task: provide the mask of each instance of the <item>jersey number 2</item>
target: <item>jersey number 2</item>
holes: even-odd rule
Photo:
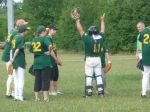
[[[144,44],[149,44],[150,42],[149,38],[149,34],[144,34]]]
[[[15,48],[16,46],[16,40],[12,40],[12,48]]]
[[[41,50],[41,43],[39,42],[34,42],[32,43],[33,49],[33,51],[36,52],[40,52]]]

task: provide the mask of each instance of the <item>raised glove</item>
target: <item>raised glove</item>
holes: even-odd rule
[[[110,70],[112,67],[112,63],[108,63],[108,65],[107,63],[104,69],[104,73],[106,74],[109,70],[110,72]]]
[[[136,67],[141,70],[144,71],[143,62],[141,58],[138,62]]]
[[[72,19],[77,20],[80,18],[80,8],[74,8],[71,12],[71,17]]]
[[[8,67],[7,75],[8,73],[8,75],[12,75],[13,73],[13,64],[11,62]]]

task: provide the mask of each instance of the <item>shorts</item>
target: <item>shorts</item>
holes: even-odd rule
[[[59,76],[59,72],[57,64],[56,67],[55,65],[52,69],[51,67],[51,75],[49,76],[51,76],[50,80],[53,81],[58,81]]]
[[[48,68],[40,69],[35,69],[34,74],[35,72],[35,77],[34,90],[35,92],[39,92],[40,90],[44,91],[48,91],[49,90],[50,82],[50,76],[51,72],[50,67],[46,67]]]

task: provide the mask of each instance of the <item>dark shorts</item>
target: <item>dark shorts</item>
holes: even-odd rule
[[[56,67],[55,65],[52,69],[51,67],[51,76],[50,80],[53,81],[58,81],[59,76],[59,72],[57,64]]]
[[[35,75],[35,76],[34,91],[37,92],[41,91],[40,90],[44,91],[48,91],[49,90],[50,82],[50,77],[51,71],[50,67],[48,67],[44,69],[37,69],[34,71]]]

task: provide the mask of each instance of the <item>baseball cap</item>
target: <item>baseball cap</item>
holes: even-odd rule
[[[37,32],[40,33],[44,31],[46,31],[46,30],[45,26],[41,25],[39,25],[37,29]]]
[[[16,21],[16,26],[18,26],[22,24],[28,24],[28,22],[24,21],[26,20],[20,19]]]
[[[31,28],[26,26],[28,25],[22,24],[20,25],[19,25],[17,29],[19,30],[17,31],[21,31],[28,30]]]
[[[54,24],[50,24],[52,25],[49,25],[49,29],[58,30]]]

